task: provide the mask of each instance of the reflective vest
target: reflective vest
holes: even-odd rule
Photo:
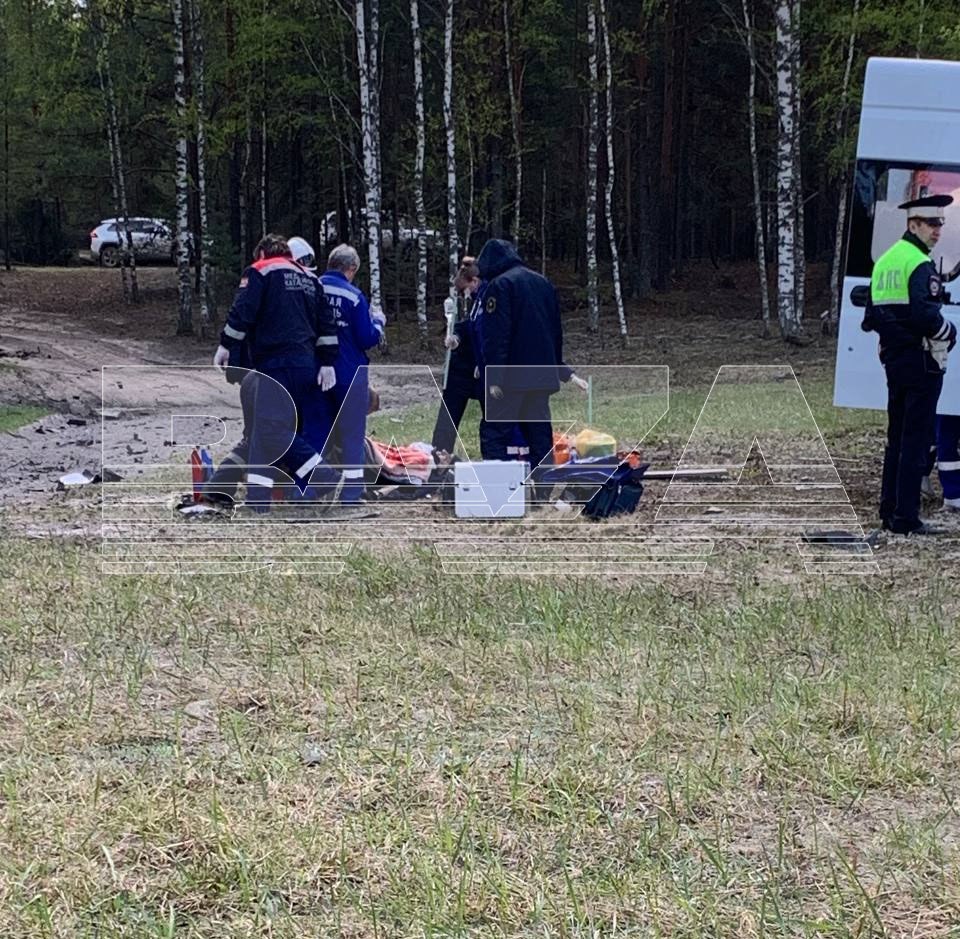
[[[914,271],[922,264],[929,261],[929,256],[909,241],[900,239],[876,261],[871,278],[870,290],[872,304],[876,306],[891,305],[909,305],[909,280]]]

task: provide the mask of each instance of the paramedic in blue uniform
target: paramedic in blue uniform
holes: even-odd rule
[[[492,238],[484,246],[478,258],[479,275],[487,284],[483,300],[481,354],[485,369],[485,417],[480,430],[481,453],[484,460],[505,460],[514,438],[516,421],[528,447],[534,482],[539,475],[535,468],[553,464],[553,438],[549,399],[559,389],[561,381],[574,379],[579,388],[586,389],[586,383],[563,364],[561,319],[557,294],[549,280],[526,266],[511,242]]]
[[[479,355],[481,348],[480,325],[484,288],[475,257],[464,256],[454,282],[455,289],[465,297],[470,306],[466,318],[457,322],[454,327],[454,334],[445,340],[445,346],[451,350],[449,367],[442,397],[442,405],[438,414],[432,438],[432,445],[435,450],[453,454],[457,438],[457,431],[470,400],[478,400],[483,414],[482,367]]]
[[[270,233],[257,244],[254,263],[244,271],[213,361],[219,366],[237,365],[241,355],[246,353],[253,368],[275,381],[257,381],[249,407],[252,415],[249,438],[247,482],[247,501],[268,509],[273,487],[279,478],[277,465],[282,459],[302,492],[321,460],[319,452],[296,430],[304,411],[316,398],[318,384],[324,392],[335,384],[336,327],[321,301],[318,280],[294,261],[285,238]]]
[[[360,259],[356,250],[346,243],[334,248],[329,255],[326,272],[320,278],[325,302],[337,321],[338,350],[334,365],[336,376],[335,388],[323,396],[329,426],[338,449],[343,470],[343,485],[339,501],[348,504],[360,503],[364,494],[363,469],[365,461],[364,442],[369,401],[368,358],[366,351],[381,342],[384,336],[385,318],[381,311],[371,312],[364,294],[353,282],[360,266]],[[323,450],[324,442],[313,436],[313,445]]]
[[[941,315],[942,283],[929,254],[938,241],[944,218],[943,209],[953,201],[950,195],[935,195],[909,201],[898,206],[907,213],[907,232],[875,262],[870,285],[870,297],[861,328],[879,333],[879,354],[886,373],[888,389],[888,434],[883,466],[880,511],[882,527],[898,534],[936,534],[940,531],[919,518],[921,482],[927,468],[930,441],[934,439],[937,404],[942,386],[947,354],[956,342],[956,328]]]
[[[317,348],[318,356],[317,365],[328,364],[329,358],[320,347],[328,344],[338,348],[338,328],[335,312],[326,301],[322,285],[316,272],[316,254],[310,243],[300,236],[294,236],[287,240],[293,259],[313,277],[316,283],[320,314],[326,325],[328,333],[332,329],[332,334],[318,339]],[[333,416],[327,403],[327,391],[318,386],[302,408],[300,431],[303,437],[319,452],[323,453],[323,446],[330,432]],[[332,472],[325,478],[329,484],[312,487],[307,496],[324,498],[340,478],[339,472]]]

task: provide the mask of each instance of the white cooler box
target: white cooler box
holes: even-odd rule
[[[478,462],[458,462],[454,464],[455,502],[455,515],[461,518],[510,518],[523,517],[525,513],[526,497],[524,482],[529,473],[529,463],[517,461],[482,461]]]

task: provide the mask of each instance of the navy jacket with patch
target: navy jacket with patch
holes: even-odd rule
[[[518,390],[556,392],[561,380],[569,379],[570,371],[562,363],[562,327],[558,299],[554,287],[546,278],[525,266],[511,242],[491,238],[478,256],[479,276],[488,283],[484,294],[481,335],[481,357],[485,365],[488,384]]]
[[[257,261],[244,271],[220,339],[221,344],[231,352],[230,365],[259,368],[268,363],[309,364],[333,365],[337,354],[337,332],[335,322],[323,302],[318,278],[288,257],[274,257]]]

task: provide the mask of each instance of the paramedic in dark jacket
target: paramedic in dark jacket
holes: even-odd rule
[[[552,464],[553,439],[549,403],[549,396],[559,390],[560,382],[574,378],[572,371],[563,364],[561,319],[556,291],[546,278],[526,267],[511,242],[492,238],[484,246],[478,258],[479,275],[487,284],[483,301],[481,350],[485,369],[485,417],[480,430],[481,453],[484,459],[503,460],[512,441],[517,421],[529,449],[531,468]],[[576,378],[577,385],[583,389],[587,384]]]
[[[362,292],[353,282],[360,266],[360,259],[356,250],[348,244],[341,244],[330,252],[326,272],[320,277],[325,303],[337,321],[338,349],[335,361],[336,383],[333,390],[323,395],[327,427],[331,428],[340,454],[343,482],[340,501],[348,505],[360,502],[364,492],[363,476],[365,460],[364,441],[369,400],[368,357],[365,351],[382,342],[386,318],[379,312],[371,314],[367,300]],[[322,449],[325,442],[311,436],[313,445]]]
[[[929,254],[938,240],[944,220],[943,209],[953,201],[950,195],[936,195],[905,202],[898,207],[907,211],[907,232],[875,262],[870,285],[870,297],[861,328],[879,333],[879,355],[886,372],[888,391],[888,433],[883,468],[880,510],[882,527],[898,534],[936,534],[938,530],[919,519],[921,480],[927,470],[930,443],[934,440],[936,412],[943,381],[947,354],[956,342],[956,328],[941,315],[942,283]]]
[[[293,261],[286,240],[278,235],[266,235],[256,247],[254,263],[244,272],[222,333],[213,364],[220,366],[235,365],[245,347],[253,367],[274,382],[257,381],[252,406],[253,418],[250,430],[247,481],[247,499],[268,509],[273,487],[280,476],[275,465],[283,459],[302,492],[320,460],[320,453],[297,432],[297,421],[317,399],[317,384],[323,391],[332,388],[336,380],[333,366],[337,352],[335,325],[320,301],[317,279]]]
[[[485,284],[481,281],[475,257],[464,256],[454,282],[455,289],[463,295],[469,305],[469,311],[466,317],[455,324],[453,336],[444,341],[450,352],[450,363],[442,395],[442,405],[438,414],[432,438],[432,448],[453,454],[457,440],[457,432],[469,402],[474,399],[480,403],[482,417],[483,409],[480,321]]]

